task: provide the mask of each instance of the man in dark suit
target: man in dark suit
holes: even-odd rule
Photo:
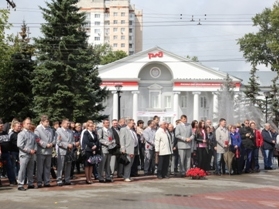
[[[111,172],[112,176],[114,173],[116,169],[117,171],[117,177],[122,177],[123,175],[123,165],[119,163],[119,158],[121,153],[120,152],[120,142],[119,133],[120,133],[119,129],[119,125],[117,120],[115,119],[113,120],[112,121],[112,125],[111,129],[112,131],[113,137],[115,140],[116,145],[117,143],[117,148],[114,153],[112,153],[110,164]]]

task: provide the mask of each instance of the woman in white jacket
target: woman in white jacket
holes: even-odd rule
[[[157,156],[158,154],[159,158],[157,173],[157,177],[160,179],[165,178],[169,178],[168,173],[169,161],[170,163],[169,159],[172,153],[171,144],[171,137],[168,132],[167,129],[167,123],[163,121],[162,121],[159,123],[160,127],[156,132],[155,137],[155,151]]]

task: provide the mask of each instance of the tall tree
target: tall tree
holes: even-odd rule
[[[20,33],[22,37],[4,36],[2,32],[1,39],[1,56],[0,79],[0,116],[6,121],[11,121],[12,118],[16,117],[20,119],[33,116],[32,109],[32,99],[31,78],[31,74],[34,68],[34,64],[31,58],[33,54],[32,46],[28,43],[29,41],[26,34],[27,32],[27,27],[24,22]],[[2,22],[1,23],[2,31],[8,28],[4,28],[5,22],[7,23],[7,19],[3,18],[0,18]],[[6,16],[9,13],[5,13]]]
[[[258,97],[260,94],[260,85],[257,80],[258,80],[258,78],[256,74],[257,70],[256,66],[254,63],[250,72],[250,77],[248,83],[249,84],[245,86],[245,90],[244,92],[246,96],[250,99],[252,105],[256,105],[260,107],[261,109],[261,102],[258,98]]]
[[[64,117],[77,121],[83,121],[89,119],[100,120],[108,116],[99,114],[104,108],[102,104],[103,99],[107,97],[108,91],[100,86],[102,82],[99,76],[96,66],[98,59],[93,55],[94,48],[87,43],[88,37],[83,27],[86,23],[85,13],[81,13],[76,6],[77,0],[53,0],[46,3],[46,8],[39,7],[42,11],[46,23],[41,26],[42,37],[35,39],[35,45],[37,49],[37,66],[34,72],[33,86],[34,100],[34,111],[38,114],[47,114],[54,120],[58,120]]]
[[[277,87],[276,82],[279,76],[279,34],[278,30],[279,26],[279,22],[278,18],[279,14],[279,2],[276,0],[272,8],[268,8],[264,9],[262,13],[258,14],[252,18],[253,26],[257,27],[258,31],[255,33],[248,33],[238,40],[238,44],[240,45],[240,51],[242,51],[245,58],[250,63],[254,66],[262,64],[269,68],[277,73],[277,76],[272,80],[271,91],[274,94],[272,99],[268,100],[269,105],[273,111],[272,113],[278,114],[277,105]],[[265,107],[263,111],[265,113]]]
[[[23,119],[26,117],[33,117],[32,104],[33,99],[31,82],[32,76],[32,72],[34,68],[34,62],[32,59],[34,52],[34,47],[29,44],[29,40],[28,35],[27,26],[24,21],[21,30],[20,37],[16,36],[12,41],[12,45],[9,50],[11,54],[8,60],[9,62],[4,72],[1,76],[1,80],[0,97],[5,99],[0,101],[0,115],[2,115],[5,120],[10,121],[14,117],[21,119]]]

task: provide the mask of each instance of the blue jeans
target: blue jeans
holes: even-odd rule
[[[245,149],[245,153],[247,157],[246,160],[245,171],[248,172],[250,171],[251,167],[252,158],[253,154],[253,149]]]
[[[273,153],[273,149],[271,150],[263,150],[265,151],[265,155],[264,162],[265,168],[271,168],[272,166],[272,161]]]
[[[217,173],[221,174],[222,172],[225,173],[225,164],[223,156],[223,153],[216,153],[216,155],[215,160],[216,158],[215,164],[216,162],[215,169],[215,170],[216,175]]]
[[[20,168],[19,164],[20,166],[19,161],[19,153],[17,152],[11,152],[10,154],[11,156],[12,166],[14,169],[15,176],[17,177],[18,176],[19,168]]]
[[[2,160],[6,162],[4,165],[6,169],[8,178],[10,183],[11,184],[15,183],[16,180],[14,170],[11,159],[9,151],[8,153],[2,153],[1,158],[2,156]]]

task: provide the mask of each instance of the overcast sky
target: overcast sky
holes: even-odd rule
[[[137,9],[142,9],[144,18],[143,39],[143,48],[144,50],[157,46],[182,56],[190,55],[191,56],[197,56],[204,65],[218,68],[223,71],[246,70],[250,70],[250,65],[244,61],[236,40],[241,37],[246,33],[256,31],[256,28],[252,26],[251,18],[256,14],[261,12],[267,7],[271,7],[276,0],[236,0],[232,1],[226,0],[175,0],[171,1],[167,0],[131,0],[131,3],[135,5]],[[16,11],[11,10],[10,21],[13,25],[11,32],[16,33],[20,31],[20,25],[24,19],[30,28],[30,37],[36,37],[40,35],[39,23],[43,23],[44,21],[38,6],[45,6],[45,0],[14,0],[17,6]],[[0,8],[6,8],[6,0],[0,0]],[[191,22],[193,16],[194,22]],[[200,19],[200,25],[198,25]]]

